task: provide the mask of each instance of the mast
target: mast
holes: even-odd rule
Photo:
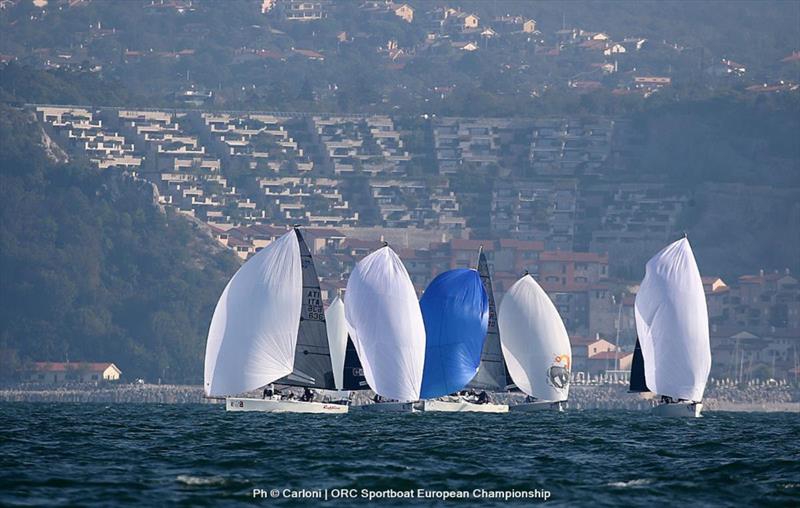
[[[489,308],[487,332],[481,356],[481,360],[477,374],[467,386],[468,389],[474,389],[496,391],[504,391],[509,387],[513,387],[514,383],[507,370],[501,347],[499,328],[497,322],[497,314],[491,278],[482,245],[479,250],[479,255],[477,269],[487,295]]]
[[[299,245],[302,273],[302,300],[301,313],[295,355],[294,368],[291,374],[277,381],[279,384],[335,390],[335,386],[323,305],[319,281],[310,251],[298,227],[294,226],[294,230]]]

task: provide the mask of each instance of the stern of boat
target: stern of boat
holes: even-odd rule
[[[654,416],[675,417],[680,417],[697,418],[701,417],[703,405],[701,402],[676,402],[674,403],[663,403],[653,407],[652,412]]]

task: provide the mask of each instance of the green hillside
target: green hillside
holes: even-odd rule
[[[55,360],[114,361],[128,378],[143,377],[168,381],[200,382],[205,336],[213,305],[237,263],[232,255],[219,249],[184,219],[154,206],[151,186],[120,175],[104,174],[80,162],[57,164],[43,151],[41,131],[27,114],[4,106],[0,114],[0,258],[0,346],[0,373],[7,378],[21,362],[32,360]]]

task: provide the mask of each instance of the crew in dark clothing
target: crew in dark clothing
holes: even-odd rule
[[[275,393],[275,391],[272,385],[269,385],[264,388],[262,395],[262,398],[265,399],[270,398],[270,399],[274,397]]]
[[[301,401],[305,402],[309,402],[313,401],[314,396],[314,392],[307,387],[305,387],[304,390],[303,394],[300,399]]]
[[[477,404],[487,404],[490,402],[489,397],[486,391],[482,391],[478,396],[476,403]]]

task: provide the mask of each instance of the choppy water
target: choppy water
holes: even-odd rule
[[[796,506],[800,503],[800,416],[796,413],[710,413],[698,420],[659,419],[643,413],[620,411],[582,411],[530,414],[414,414],[284,415],[226,412],[220,405],[136,405],[0,403],[0,505],[204,505],[237,504],[288,505],[297,501],[282,499],[253,499],[252,490],[321,489],[395,490],[468,491],[473,503],[501,505],[501,501],[474,498],[475,489],[510,491],[548,490],[552,495],[546,505],[637,506],[681,505]],[[438,500],[417,498],[389,503],[403,506],[436,504]],[[363,501],[329,500],[327,505],[367,504]],[[318,506],[319,500],[311,498],[305,502]]]

